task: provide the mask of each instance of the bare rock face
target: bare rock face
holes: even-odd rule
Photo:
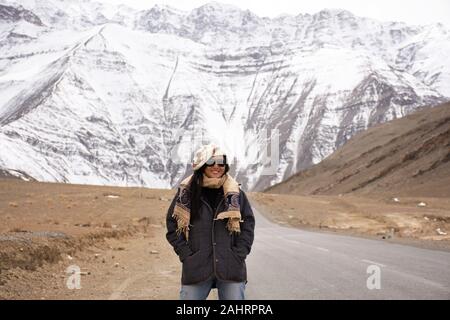
[[[231,171],[247,190],[261,190],[321,161],[354,135],[376,124],[402,117],[419,109],[449,100],[450,60],[438,54],[443,50],[450,51],[450,32],[441,25],[421,27],[392,22],[383,23],[355,16],[344,10],[324,10],[314,15],[281,16],[274,19],[262,18],[232,6],[212,2],[187,13],[164,5],[143,11],[85,1],[42,0],[23,2],[23,8],[13,1],[0,7],[0,167],[5,172],[20,172],[31,178],[41,181],[169,188],[178,184],[189,172],[192,153],[201,143],[215,141],[229,151],[229,159],[235,159]],[[277,134],[279,159],[273,171],[266,174],[263,154],[254,152],[256,137],[268,139],[270,134]]]
[[[44,26],[40,18],[31,11],[27,10],[20,6],[18,7],[2,5],[0,3],[0,21],[10,23],[19,22],[17,21],[23,20],[32,24],[39,26]]]

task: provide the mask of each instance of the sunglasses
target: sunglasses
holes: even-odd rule
[[[226,164],[226,158],[225,157],[216,159],[210,158],[206,163],[207,167],[214,166],[215,163],[216,164],[220,167],[224,167]]]

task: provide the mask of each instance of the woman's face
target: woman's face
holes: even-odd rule
[[[207,177],[212,178],[218,178],[222,177],[225,171],[225,166],[221,167],[216,163],[215,162],[213,166],[206,166],[204,171]],[[213,156],[212,159],[223,159],[223,156]]]

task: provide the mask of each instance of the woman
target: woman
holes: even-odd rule
[[[229,166],[226,161],[226,156],[217,145],[210,144],[201,147],[195,154],[193,165],[193,174],[182,181],[167,213],[167,238],[182,262],[182,270],[180,300],[203,300],[207,298],[212,288],[217,288],[220,300],[243,300],[247,277],[245,259],[250,252],[254,237],[254,216],[249,202],[244,192],[239,188],[239,184],[228,174]]]

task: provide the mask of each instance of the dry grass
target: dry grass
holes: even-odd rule
[[[405,242],[409,241],[434,248],[450,249],[450,198],[437,198],[417,197],[399,198],[397,202],[388,197],[373,198],[357,196],[303,196],[260,193],[249,193],[252,204],[274,222],[300,228],[331,231],[350,234],[376,237],[380,239],[391,239],[395,238]],[[417,206],[421,202],[427,203],[425,207]],[[448,234],[439,234],[438,229]]]
[[[173,196],[173,190],[155,190],[140,188],[123,188],[77,185],[66,185],[49,183],[27,182],[11,179],[0,180],[0,282],[4,283],[6,274],[10,278],[13,273],[6,271],[17,269],[32,271],[46,264],[59,262],[67,255],[73,255],[77,252],[94,245],[102,244],[108,239],[118,239],[125,238],[138,234],[150,235],[153,225],[164,225],[165,214],[169,205],[169,201],[161,201],[160,196],[170,200]]]

